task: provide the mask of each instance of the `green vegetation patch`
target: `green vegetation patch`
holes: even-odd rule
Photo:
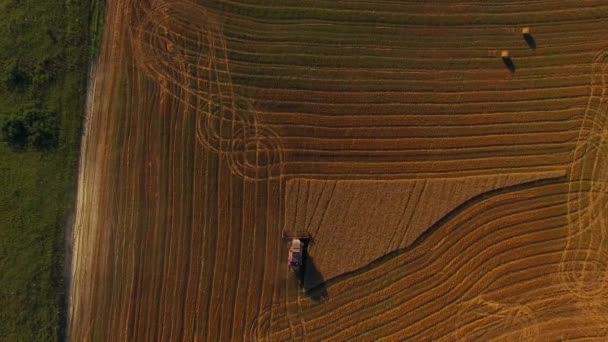
[[[64,304],[65,294],[64,263],[65,231],[74,201],[81,131],[85,100],[88,65],[94,45],[99,45],[101,12],[98,1],[46,0],[0,0],[0,140],[0,281],[0,341],[50,341],[62,339],[65,316]]]

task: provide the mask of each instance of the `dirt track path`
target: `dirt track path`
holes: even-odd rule
[[[91,127],[90,122],[93,109],[93,100],[95,95],[97,70],[97,61],[92,60],[87,80],[87,91],[82,133],[81,139],[80,158],[78,172],[78,185],[75,208],[71,214],[65,230],[65,241],[66,249],[64,258],[64,262],[66,294],[66,306],[67,310],[66,321],[66,331],[70,330],[69,322],[71,321],[72,309],[72,284],[74,268],[73,262],[75,251],[75,243],[74,228],[77,218],[77,208],[83,207],[84,194],[80,193],[81,188],[80,184],[84,183],[83,176],[84,162],[86,158]]]

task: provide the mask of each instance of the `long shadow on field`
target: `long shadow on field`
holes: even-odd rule
[[[503,62],[510,72],[512,72],[512,73],[516,71],[516,67],[511,57],[502,57]]]
[[[535,39],[531,34],[526,34],[525,33],[524,38],[529,47],[535,50],[537,45]]]
[[[328,293],[325,284],[325,280],[320,272],[316,266],[312,257],[307,256],[304,262],[305,266],[300,273],[300,285],[304,291],[307,297],[317,302],[321,302],[325,301],[328,297]]]
[[[432,235],[443,227],[448,222],[472,206],[482,202],[492,197],[504,194],[516,192],[553,184],[558,184],[567,180],[567,176],[561,176],[557,177],[547,178],[513,185],[486,192],[472,198],[464,202],[439,220],[425,231],[411,244],[407,247],[395,250],[381,257],[358,269],[338,275],[315,286],[313,282],[309,283],[314,287],[307,289],[307,292],[314,293],[324,292],[327,293],[327,287],[331,286],[344,280],[369,271],[394,258],[411,251],[419,246]]]

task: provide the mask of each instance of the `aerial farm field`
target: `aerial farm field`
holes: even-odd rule
[[[537,340],[604,339],[608,333],[608,135],[606,85],[608,46],[608,2],[575,0],[511,1],[233,0],[108,0],[103,44],[91,95],[79,180],[68,329],[71,340],[147,341],[414,340]],[[292,231],[312,234],[300,282],[287,265],[288,245],[281,233]]]

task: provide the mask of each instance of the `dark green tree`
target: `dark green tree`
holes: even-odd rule
[[[28,144],[28,129],[25,122],[22,117],[13,117],[4,122],[1,129],[2,135],[2,140],[6,142],[10,146],[15,149],[20,150],[25,149]]]
[[[5,77],[4,83],[9,90],[14,91],[23,91],[27,89],[31,85],[32,81],[31,75],[18,65],[14,63],[9,69]]]
[[[40,151],[53,149],[57,146],[59,135],[59,118],[56,113],[39,110],[29,110],[10,118],[4,122],[1,128],[2,138],[7,144],[17,150],[23,150],[28,148],[32,148]]]
[[[33,110],[25,113],[24,118],[28,128],[28,141],[29,145],[38,150],[46,150],[55,148],[58,144],[59,132],[59,122],[57,113],[37,110]]]

